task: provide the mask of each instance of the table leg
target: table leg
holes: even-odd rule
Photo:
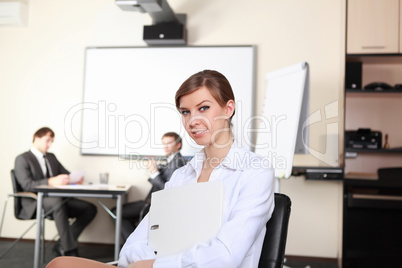
[[[35,242],[34,259],[34,268],[38,268],[39,267],[40,247],[40,242],[42,219],[42,209],[43,193],[41,192],[39,192],[37,198],[38,196],[37,203],[37,213],[36,217],[37,223],[37,229]]]
[[[117,195],[116,214],[116,218],[115,237],[115,260],[118,260],[119,256],[120,246],[121,225],[122,211],[122,195]]]

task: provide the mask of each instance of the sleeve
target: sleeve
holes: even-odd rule
[[[154,191],[158,191],[159,190],[164,189],[166,181],[164,174],[165,173],[159,173],[156,177],[152,179],[150,178],[147,180],[152,184]]]
[[[136,228],[134,232],[130,235],[120,252],[118,267],[126,267],[130,264],[140,260],[155,259],[156,257],[153,251],[148,245],[148,235],[149,217],[148,213]]]
[[[16,158],[15,163],[14,171],[15,171],[16,178],[18,182],[21,186],[24,191],[29,191],[33,192],[35,187],[41,185],[46,185],[47,183],[47,179],[45,178],[40,178],[36,179],[35,180],[34,175],[28,162],[22,155],[21,155]]]
[[[159,169],[159,173],[155,178],[151,179],[149,179],[149,181],[153,186],[155,191],[164,189],[165,188],[165,184],[170,180],[174,172],[179,168],[185,165],[184,160],[181,156],[179,157],[175,157],[172,161],[166,168]]]
[[[273,171],[270,169],[261,169],[246,174],[239,193],[229,217],[228,221],[223,224],[217,236],[206,243],[200,243],[195,245],[190,249],[182,253],[165,257],[157,258],[153,266],[155,268],[184,267],[236,267],[240,266],[252,246],[260,234],[265,228],[266,223],[271,217],[274,207],[273,178]]]

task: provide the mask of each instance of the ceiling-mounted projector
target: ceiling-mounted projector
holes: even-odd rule
[[[137,11],[143,13],[148,13],[151,17],[153,21],[153,24],[144,26],[143,39],[148,45],[187,45],[187,40],[186,19],[186,14],[174,14],[173,10],[170,7],[166,0],[116,0],[116,5],[125,11]]]

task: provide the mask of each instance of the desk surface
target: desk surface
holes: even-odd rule
[[[57,193],[67,192],[70,193],[83,193],[106,194],[124,194],[130,189],[131,185],[110,185],[92,184],[87,185],[70,185],[56,186],[42,185],[35,187],[36,192],[50,193],[48,192]]]

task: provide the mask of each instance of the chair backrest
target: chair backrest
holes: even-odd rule
[[[21,199],[23,198],[16,196],[14,198],[14,213],[16,218],[18,219],[25,220],[25,218],[21,218],[19,215],[22,208]],[[11,176],[13,189],[13,193],[16,194],[23,191],[22,187],[21,187],[16,178],[14,170],[11,170]]]
[[[266,226],[267,230],[264,240],[262,251],[259,263],[259,268],[278,268],[283,267],[288,228],[289,219],[291,210],[291,202],[290,198],[286,195],[278,193],[275,193],[275,207],[272,215]]]

